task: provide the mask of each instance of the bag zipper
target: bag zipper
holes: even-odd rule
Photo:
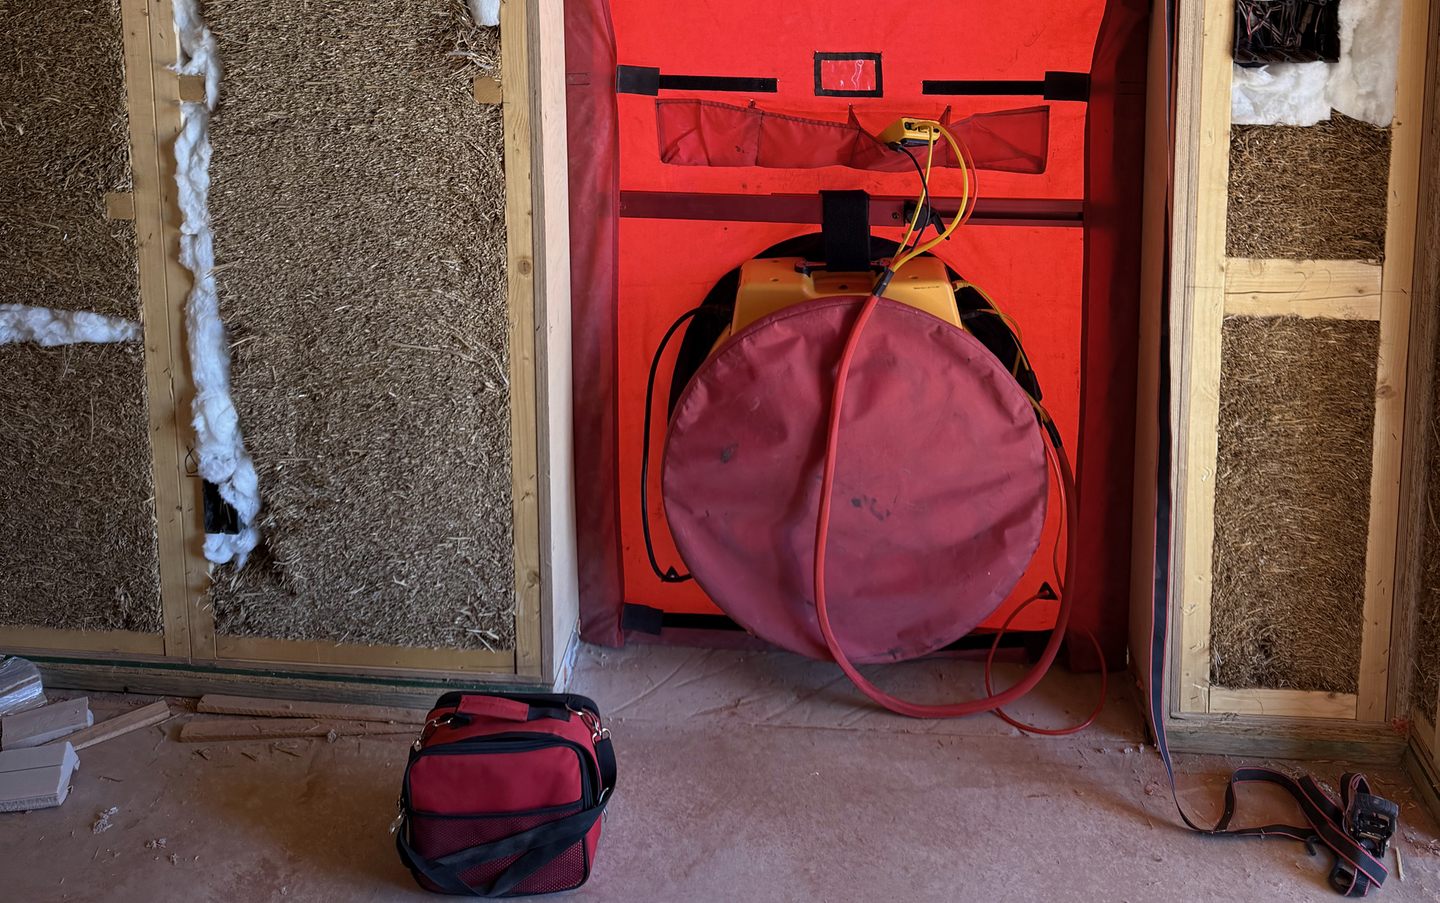
[[[582,809],[592,808],[596,803],[596,787],[599,783],[598,764],[580,743],[550,734],[518,733],[507,733],[474,737],[421,749],[411,753],[405,774],[401,797],[396,801],[403,814],[407,808],[405,802],[409,796],[410,771],[416,759],[433,755],[479,755],[495,753],[529,752],[563,745],[574,750],[581,763]]]

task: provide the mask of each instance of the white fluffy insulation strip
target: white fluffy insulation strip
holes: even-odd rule
[[[142,341],[143,336],[141,324],[131,320],[84,311],[59,310],[15,304],[0,304],[0,344],[23,342],[33,342],[46,347],[78,343],[109,343]]]
[[[259,540],[254,522],[261,506],[254,464],[245,449],[230,391],[229,346],[220,314],[215,280],[213,240],[208,205],[210,146],[208,134],[209,119],[219,97],[220,65],[217,43],[202,21],[196,0],[173,0],[174,19],[180,47],[180,59],[176,69],[183,75],[204,75],[206,87],[206,102],[186,102],[181,105],[182,130],[174,145],[179,203],[182,213],[180,262],[193,273],[194,285],[186,303],[187,338],[195,392],[192,411],[196,440],[195,451],[200,477],[216,485],[222,498],[236,509],[241,526],[239,534],[207,534],[203,552],[210,562],[221,563],[234,559],[240,567]]]
[[[1253,68],[1234,66],[1232,88],[1232,123],[1243,125],[1288,125],[1309,126],[1329,119],[1331,108],[1345,115],[1381,127],[1390,127],[1394,112],[1403,0],[1341,0],[1338,13],[1341,49],[1340,59],[1335,65],[1322,62],[1288,64],[1282,63]]]
[[[500,0],[468,0],[468,6],[474,20],[481,26],[492,27],[498,26],[499,18]]]

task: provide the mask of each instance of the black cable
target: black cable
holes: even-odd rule
[[[640,493],[642,510],[642,528],[649,562],[656,576],[664,583],[680,583],[694,579],[691,574],[680,575],[673,566],[662,573],[655,556],[649,521],[648,490],[648,472],[651,438],[653,394],[657,371],[664,351],[674,334],[682,324],[708,309],[700,307],[686,312],[667,330],[655,354],[650,367],[647,383],[642,444]]]
[[[933,222],[937,233],[943,237],[943,223],[931,204],[931,196],[926,175],[917,158],[903,145],[895,145],[910,158],[915,166],[922,182],[922,188],[924,193],[927,216],[927,222],[916,232],[915,243],[918,247],[926,226]],[[902,252],[906,249],[902,248]]]

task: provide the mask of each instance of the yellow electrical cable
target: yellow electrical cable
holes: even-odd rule
[[[922,184],[922,192],[919,201],[900,244],[900,248],[902,252],[908,243],[917,223],[926,207],[926,203],[928,196],[928,180],[930,175],[933,158],[934,142],[933,137],[927,144],[927,157]],[[892,269],[898,269],[898,265],[892,263]]]
[[[937,131],[945,138],[954,151],[963,177],[961,203],[957,214],[941,235],[927,243],[919,246],[893,260],[890,269],[896,271],[910,260],[932,249],[946,239],[966,218],[965,212],[970,200],[969,181],[969,169],[964,156],[958,144],[948,130],[942,126],[927,126],[928,143],[932,156]],[[927,155],[927,168],[924,182],[928,184],[930,169],[931,157]],[[918,221],[921,210],[918,206],[914,220]],[[926,190],[922,185],[922,205]],[[907,230],[906,236],[907,242],[911,230]]]

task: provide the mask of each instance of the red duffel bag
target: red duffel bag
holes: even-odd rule
[[[609,735],[592,700],[573,694],[484,694],[455,692],[439,698],[421,735],[412,747],[401,791],[397,841],[400,857],[422,887],[435,892],[484,897],[510,897],[565,891],[582,885],[589,877],[600,835],[604,808],[615,786],[616,766]]]

